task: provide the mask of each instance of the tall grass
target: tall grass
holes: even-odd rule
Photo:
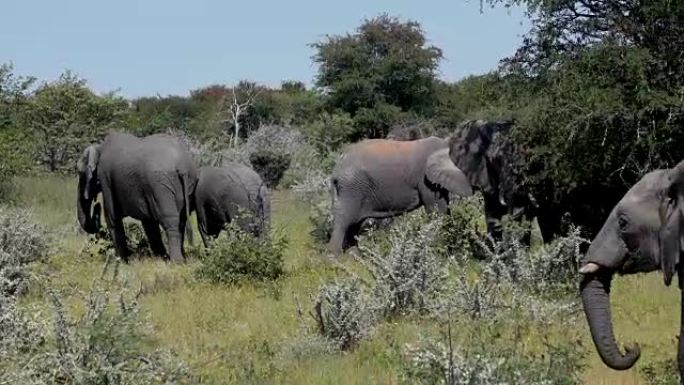
[[[362,341],[354,350],[346,353],[331,353],[315,341],[305,339],[305,330],[315,324],[307,312],[312,308],[320,285],[342,274],[339,268],[317,252],[310,235],[309,205],[296,200],[289,191],[276,191],[273,198],[273,226],[283,230],[289,245],[284,254],[286,274],[277,284],[246,284],[232,287],[198,282],[193,275],[195,260],[179,266],[148,258],[121,267],[120,277],[133,289],[143,291],[140,300],[142,310],[148,313],[154,328],[156,347],[175,351],[206,384],[395,384],[399,382],[402,348],[407,344],[415,344],[423,337],[439,337],[440,324],[417,317],[398,317],[381,323],[370,339]],[[35,218],[61,236],[58,249],[52,259],[35,267],[50,277],[49,284],[77,299],[78,291],[86,290],[101,267],[101,261],[78,253],[86,238],[76,231],[75,196],[75,178],[49,177],[18,178],[17,183],[21,202],[32,207]],[[639,366],[673,357],[676,351],[675,335],[678,331],[678,291],[674,288],[665,288],[657,275],[618,277],[612,292],[613,311],[617,336],[621,342],[639,341],[643,354]],[[551,330],[527,330],[522,341],[533,351],[540,343],[539,335],[545,333],[557,344],[569,343],[567,335],[581,335],[590,358],[584,382],[591,385],[618,384],[644,384],[636,369],[620,373],[605,368],[598,358],[590,341],[586,325],[581,321],[578,328],[570,331],[562,324],[552,325]],[[454,342],[467,345],[474,336],[466,329],[453,328]],[[44,292],[38,285],[29,290],[29,297],[23,302],[42,303]],[[348,270],[359,267],[353,259],[345,258],[342,263]]]

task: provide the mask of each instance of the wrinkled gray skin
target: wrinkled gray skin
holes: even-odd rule
[[[187,221],[191,207],[191,194],[197,182],[197,170],[186,149],[172,136],[161,134],[140,138],[125,133],[111,133],[99,144],[86,148],[79,163],[79,180],[77,206],[79,223],[87,233],[96,233],[100,227],[100,203],[93,205],[98,193],[102,192],[107,225],[118,255],[127,262],[130,253],[123,224],[123,217],[131,217],[141,221],[153,253],[175,261],[184,260],[183,245]],[[167,255],[160,232],[160,224],[167,236],[169,251]],[[188,226],[188,235],[191,241],[191,232]]]
[[[226,224],[236,220],[240,228],[256,236],[267,234],[270,223],[270,194],[266,185],[255,171],[248,167],[237,163],[229,163],[222,167],[200,167],[199,180],[195,192],[195,205],[200,233],[204,244],[208,247],[210,237],[217,237]]]
[[[338,161],[331,178],[331,195],[334,218],[332,235],[327,248],[336,256],[352,244],[364,220],[368,218],[389,218],[424,206],[428,210],[436,209],[444,213],[449,205],[450,194],[463,197],[472,195],[472,189],[464,174],[450,161],[448,154],[448,140],[434,137],[412,141],[397,141],[381,139],[366,140],[350,145]]]
[[[684,161],[672,169],[658,170],[648,173],[628,191],[615,207],[591,244],[580,269],[582,275],[581,296],[593,340],[599,354],[606,365],[617,370],[625,370],[631,368],[639,358],[640,352],[638,345],[627,347],[624,355],[619,349],[613,333],[609,299],[611,280],[615,273],[624,274],[662,270],[665,285],[670,285],[673,275],[677,274],[681,292],[683,280],[680,259],[684,236],[682,217],[684,213]],[[684,385],[684,317],[680,327],[678,359],[681,381]]]

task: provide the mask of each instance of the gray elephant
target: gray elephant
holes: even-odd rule
[[[684,282],[684,267],[680,261],[680,256],[684,246],[684,161],[672,169],[656,170],[647,174],[629,190],[613,209],[599,232],[590,245],[579,272],[583,275],[580,288],[583,305],[595,346],[603,362],[612,369],[625,370],[633,366],[640,356],[639,346],[627,347],[624,354],[620,352],[613,333],[609,299],[611,281],[614,274],[628,274],[662,270],[665,285],[670,285],[673,276],[677,273],[680,291]],[[684,318],[682,318],[679,336],[678,361],[682,384],[684,384]]]
[[[125,133],[112,133],[107,135],[102,143],[86,148],[78,165],[79,173],[77,208],[79,224],[87,233],[96,233],[100,226],[100,203],[93,205],[98,193],[102,193],[107,225],[118,255],[127,262],[130,253],[123,224],[123,217],[131,217],[141,221],[153,253],[160,256],[169,257],[174,261],[180,261],[184,259],[183,246],[187,220],[191,209],[191,196],[197,182],[197,170],[187,150],[172,136],[160,134],[139,138]],[[160,224],[166,233],[169,250],[167,255],[160,232]],[[192,234],[188,225],[188,234],[190,239]]]
[[[199,180],[195,192],[195,201],[199,230],[205,246],[208,246],[210,236],[214,237],[219,235],[225,224],[235,220],[240,228],[256,236],[261,236],[267,234],[270,223],[270,195],[269,190],[259,175],[249,167],[236,163],[229,163],[222,167],[200,167]]]
[[[412,141],[397,141],[382,139],[366,140],[350,145],[338,161],[331,177],[331,195],[334,218],[332,235],[327,248],[335,255],[339,255],[346,247],[350,246],[362,223],[368,218],[389,218],[424,206],[428,210],[436,209],[443,213],[447,210],[451,194],[463,197],[472,195],[472,189],[466,177],[451,161],[448,154],[448,141],[437,137],[428,138]]]

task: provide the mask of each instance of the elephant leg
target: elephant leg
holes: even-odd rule
[[[159,224],[154,220],[143,220],[142,223],[144,231],[147,237],[150,244],[151,249],[154,255],[159,256],[166,257],[167,255],[162,239]]]
[[[105,206],[107,226],[118,256],[127,263],[132,252],[128,247],[127,240],[123,223],[123,218],[119,216],[113,205],[113,198],[109,190],[103,190],[103,199]]]
[[[113,241],[118,256],[122,258],[125,262],[129,262],[129,256],[131,255],[131,251],[128,247],[127,240],[123,223],[122,219],[118,218],[111,220],[107,219],[108,223],[108,226],[110,231],[110,235]]]
[[[170,217],[162,219],[162,226],[167,236],[169,247],[169,257],[172,262],[182,262],[184,259],[182,244],[183,240],[183,235],[181,229],[179,217]]]

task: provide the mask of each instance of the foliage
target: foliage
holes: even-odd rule
[[[480,194],[470,197],[460,199],[449,206],[449,214],[444,216],[442,220],[442,225],[437,236],[436,242],[436,246],[442,254],[449,256],[470,256],[474,254],[476,250],[475,240],[484,236],[486,230],[484,221],[483,210],[483,203]]]
[[[30,140],[27,140],[26,135],[21,128],[21,118],[25,110],[31,86],[35,82],[35,78],[18,76],[13,73],[13,66],[9,64],[0,64],[0,155],[0,202],[12,201],[13,190],[12,177],[30,166],[30,156],[26,153],[30,153],[31,145]]]
[[[378,124],[385,123],[383,119],[399,111],[426,111],[430,106],[434,97],[434,82],[436,70],[443,53],[436,47],[427,45],[427,41],[419,24],[413,21],[402,21],[384,14],[374,18],[365,20],[355,33],[338,36],[329,36],[311,46],[317,51],[313,58],[320,68],[315,83],[327,91],[327,104],[331,110],[339,109],[354,116],[360,113],[360,119],[355,126],[360,127],[365,123],[373,122],[373,126],[367,128],[374,131],[364,132],[364,136],[385,137],[377,132]]]
[[[639,370],[648,385],[676,385],[679,383],[678,364],[674,359],[665,360],[643,365]]]
[[[414,311],[419,312],[426,312],[440,290],[446,278],[446,266],[433,247],[435,236],[441,226],[439,219],[421,217],[414,212],[394,224],[389,230],[386,238],[373,240],[372,236],[363,240],[359,244],[360,255],[357,260],[369,271],[375,284],[373,293],[387,314],[403,314]]]
[[[447,324],[447,332],[443,332],[440,340],[424,339],[417,344],[411,344],[406,347],[405,362],[402,379],[407,384],[482,385],[528,384],[532,385],[581,384],[582,351],[580,346],[574,345],[567,347],[548,345],[546,354],[529,356],[521,352],[520,345],[522,341],[508,341],[504,344],[496,343],[496,339],[487,340],[493,336],[479,336],[470,346],[455,346],[451,333],[451,324]]]
[[[272,152],[264,152],[254,153],[249,156],[249,160],[253,168],[260,176],[265,183],[270,188],[275,188],[280,182],[290,165],[291,159],[288,154],[280,154]]]
[[[15,293],[21,293],[24,289],[28,271],[28,265],[45,257],[48,250],[48,245],[50,240],[46,230],[34,222],[32,211],[25,209],[17,209],[0,206],[0,296]]]
[[[112,95],[98,96],[88,88],[85,81],[70,72],[65,72],[56,82],[42,84],[35,92],[29,101],[25,118],[27,126],[38,147],[37,160],[51,171],[65,169],[72,170],[78,157],[86,146],[94,141],[103,137],[107,132],[108,127],[112,127],[126,110],[127,105],[124,99]]]
[[[314,316],[320,334],[335,343],[340,350],[348,350],[354,347],[360,341],[372,335],[377,321],[377,310],[370,295],[363,290],[361,282],[357,279],[349,278],[344,280],[327,283],[321,287],[314,308]]]
[[[310,234],[314,240],[322,244],[327,243],[332,235],[333,227],[333,221],[334,217],[332,211],[330,199],[329,197],[325,197],[317,201],[312,207],[309,215],[309,219],[311,223],[311,227]]]
[[[80,255],[90,258],[94,258],[101,261],[105,260],[115,253],[115,247],[108,229],[103,227],[95,234],[88,236],[81,250]],[[124,224],[124,230],[126,234],[129,250],[135,255],[140,257],[150,255],[150,246],[142,227],[137,221],[126,221]]]
[[[273,240],[257,238],[239,228],[233,220],[221,233],[218,238],[211,243],[211,247],[204,253],[200,255],[200,264],[196,271],[198,277],[213,283],[230,284],[242,283],[250,280],[257,281],[275,280],[284,274],[283,254],[287,245],[287,240],[281,236]]]
[[[70,317],[59,293],[49,292],[54,308],[54,321],[51,334],[42,323],[28,317],[16,307],[11,298],[0,297],[0,323],[5,323],[0,340],[0,354],[3,358],[0,362],[0,379],[3,383],[84,385],[89,384],[183,384],[190,380],[188,368],[171,353],[163,350],[149,351],[147,347],[151,333],[150,326],[140,313],[136,297],[129,300],[123,291],[117,296],[111,292],[117,290],[118,266],[111,266],[108,261],[101,276],[97,278],[84,302],[84,313],[78,317]],[[110,268],[113,272],[110,279],[105,278]],[[48,339],[55,343],[45,344]]]

